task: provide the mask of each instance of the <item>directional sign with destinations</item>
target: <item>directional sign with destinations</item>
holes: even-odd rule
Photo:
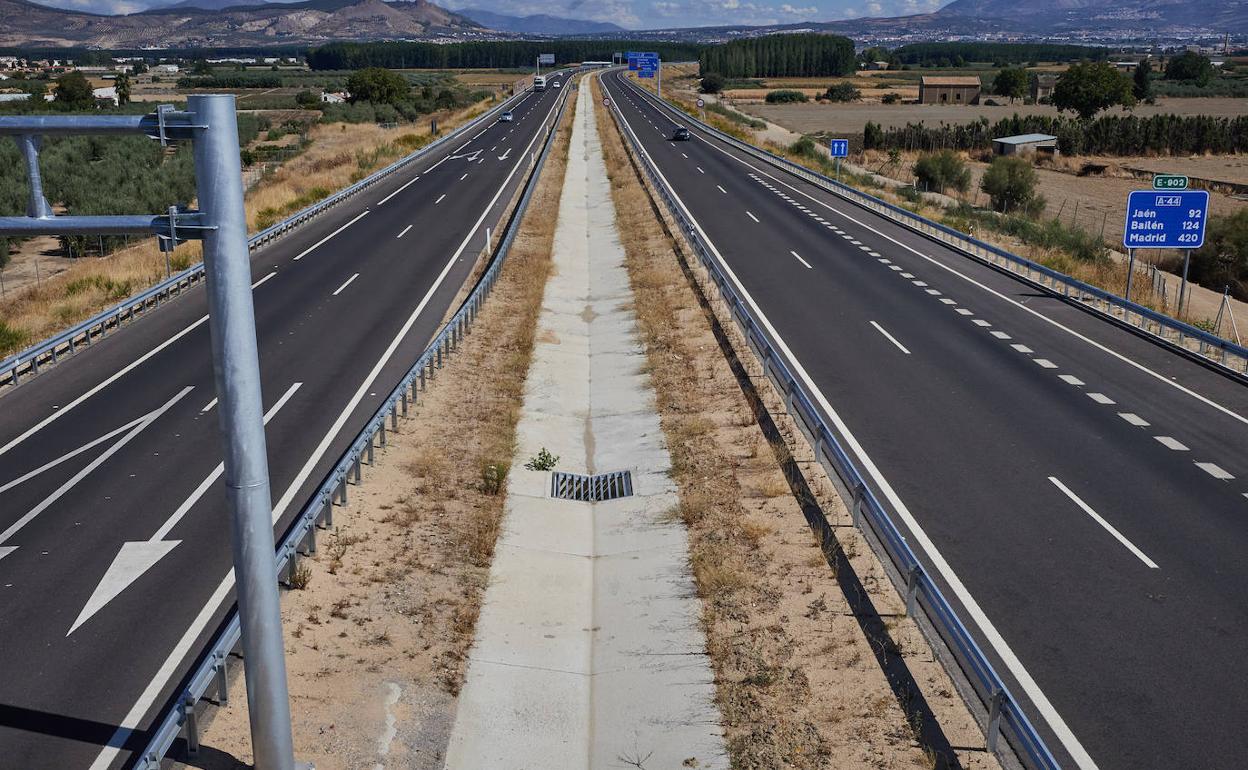
[[[830,139],[830,152],[833,157],[847,157],[849,153],[849,142],[845,139]]]
[[[1145,190],[1131,192],[1128,199],[1123,243],[1128,249],[1143,248],[1163,248],[1194,249],[1203,247],[1209,200],[1208,192],[1203,190],[1167,192]]]
[[[630,52],[626,52],[626,57],[628,65],[628,69],[631,71],[639,70],[638,61],[642,54],[638,52],[628,51]]]
[[[544,53],[539,55],[539,65],[553,65],[555,62],[555,57],[553,53]]]

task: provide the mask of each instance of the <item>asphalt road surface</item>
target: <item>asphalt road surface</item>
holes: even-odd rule
[[[219,476],[221,457],[204,293],[201,287],[0,398],[0,768],[110,768],[126,766],[233,603],[228,519]],[[472,131],[451,150],[439,150],[253,255],[252,265],[276,530],[280,535],[436,330],[515,189],[522,182],[554,111],[561,88],[527,95],[514,108],[515,122],[495,122]]]
[[[1248,388],[1222,375],[733,149],[694,127],[692,141],[673,142],[670,116],[612,72],[603,81],[629,126],[705,235],[777,346],[798,364],[794,367],[904,533],[1066,768],[1238,768],[1245,767],[1248,660],[1242,649],[1248,630]]]

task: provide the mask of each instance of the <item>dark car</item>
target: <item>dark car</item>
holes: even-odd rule
[[[689,130],[682,126],[677,126],[674,130],[672,137],[672,141],[689,141],[691,138],[691,134]]]

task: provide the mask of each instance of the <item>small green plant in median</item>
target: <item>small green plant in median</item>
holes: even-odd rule
[[[559,456],[553,455],[543,446],[538,454],[529,460],[525,465],[526,469],[534,471],[547,471],[555,468],[559,460]]]
[[[504,462],[492,462],[483,464],[481,471],[481,491],[485,494],[493,496],[500,494],[503,488],[509,469],[509,464]]]

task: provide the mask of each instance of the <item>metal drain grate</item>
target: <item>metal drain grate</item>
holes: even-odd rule
[[[609,473],[590,475],[556,472],[552,473],[551,495],[555,498],[587,502],[597,502],[631,496],[633,492],[631,471],[618,471]]]

